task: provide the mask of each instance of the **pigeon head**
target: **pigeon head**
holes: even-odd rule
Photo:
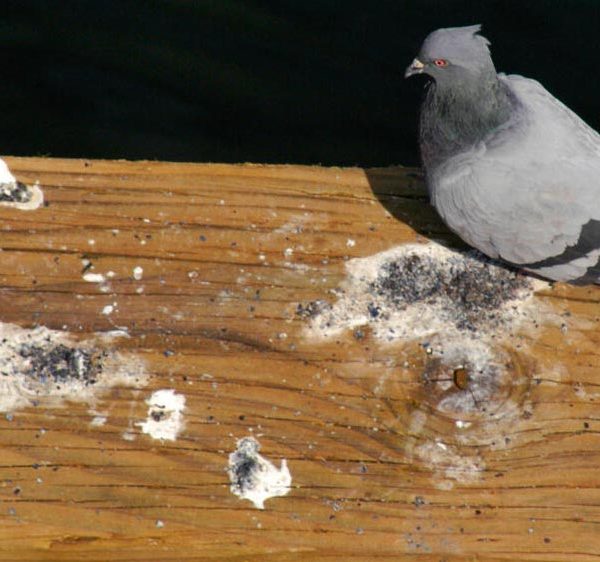
[[[473,26],[439,29],[428,35],[424,42],[418,55],[405,71],[405,78],[417,74],[427,74],[439,84],[450,81],[462,80],[469,76],[474,77],[491,73],[496,74],[488,46],[490,41],[478,34],[481,28],[480,24]]]
[[[417,57],[407,69],[405,77],[423,73],[432,79],[427,84],[420,114],[420,145],[423,164],[429,173],[452,156],[475,146],[511,117],[515,102],[508,89],[497,75],[488,48],[489,42],[479,34],[480,25],[440,29],[431,33],[425,40]]]

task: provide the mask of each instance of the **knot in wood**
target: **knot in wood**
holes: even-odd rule
[[[461,342],[461,346],[450,342],[440,345],[440,352],[425,355],[419,382],[419,400],[430,409],[451,420],[466,420],[474,421],[502,417],[504,411],[518,409],[529,386],[529,377],[525,375],[517,357],[501,347],[490,347],[479,342]]]

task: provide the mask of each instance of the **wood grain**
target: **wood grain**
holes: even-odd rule
[[[15,561],[250,561],[417,560],[454,561],[545,560],[584,561],[600,558],[599,289],[558,285],[540,291],[534,301],[553,318],[564,318],[565,325],[551,321],[519,336],[528,350],[519,365],[519,414],[479,440],[463,441],[459,430],[436,411],[436,403],[421,381],[428,359],[418,343],[404,346],[413,359],[399,376],[400,348],[388,348],[369,335],[359,340],[350,331],[322,342],[305,337],[306,319],[296,314],[297,304],[335,299],[331,292],[344,281],[348,259],[369,256],[402,244],[442,238],[459,247],[427,203],[417,171],[403,168],[368,170],[290,166],[193,164],[6,158],[20,182],[41,184],[47,205],[33,212],[0,206],[0,320],[30,329],[40,325],[85,339],[121,326],[130,336],[110,340],[109,348],[144,361],[148,384],[112,387],[93,407],[107,416],[105,425],[92,425],[91,405],[73,400],[62,407],[34,405],[0,417],[0,560]],[[230,493],[227,463],[238,439],[251,435],[259,439],[262,454],[277,465],[286,458],[293,478],[290,494],[268,500],[263,511]],[[146,419],[148,395],[163,387],[186,395],[185,427],[176,441],[156,440],[141,432],[138,423]],[[477,459],[476,479],[446,472],[462,459]],[[455,451],[439,460],[415,453],[441,442]],[[105,284],[85,282],[83,272],[115,273]],[[135,280],[134,267],[143,267],[143,277]]]

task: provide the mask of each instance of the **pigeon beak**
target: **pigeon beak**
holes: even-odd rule
[[[412,62],[407,68],[403,77],[407,78],[413,75],[422,73],[425,65],[419,60],[416,57]]]

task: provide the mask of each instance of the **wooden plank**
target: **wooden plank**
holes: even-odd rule
[[[435,560],[594,560],[600,552],[600,416],[598,412],[599,295],[596,287],[536,286],[536,295],[501,304],[503,313],[488,308],[466,329],[451,316],[457,310],[482,312],[459,291],[452,301],[422,299],[418,309],[442,322],[437,333],[416,334],[422,318],[410,319],[406,303],[394,310],[387,292],[388,308],[361,309],[360,278],[351,276],[356,258],[369,258],[395,247],[439,238],[460,249],[428,205],[417,171],[401,168],[370,170],[288,166],[194,164],[6,158],[20,182],[40,184],[46,204],[33,212],[0,205],[0,308],[4,325],[0,359],[5,417],[0,418],[0,560],[204,561]],[[285,458],[293,480],[288,494],[266,500],[264,511],[231,493],[227,462],[239,439],[250,436],[261,444],[261,454],[278,468]],[[152,412],[157,426],[174,415],[146,403],[160,388],[185,398],[181,429],[174,440],[152,438]],[[416,333],[377,337],[393,319]],[[494,283],[466,296],[490,299],[502,291]],[[443,269],[452,259],[427,262]],[[358,324],[352,310],[366,314]],[[70,398],[59,405],[61,391]]]

